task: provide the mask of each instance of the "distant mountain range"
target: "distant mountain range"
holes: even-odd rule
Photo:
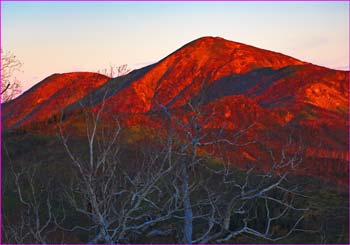
[[[335,177],[342,172],[346,174],[344,181],[348,179],[349,143],[349,72],[330,69],[311,64],[282,54],[227,40],[217,37],[202,37],[187,44],[160,61],[117,78],[110,78],[100,74],[81,72],[51,75],[14,100],[2,105],[2,121],[4,130],[14,130],[47,121],[62,110],[74,112],[79,106],[84,105],[94,108],[104,103],[106,115],[125,115],[125,125],[151,125],[155,119],[150,119],[150,115],[160,110],[160,105],[179,114],[189,113],[187,103],[196,101],[205,112],[216,113],[208,127],[216,128],[223,127],[227,130],[238,130],[254,123],[256,132],[262,137],[267,132],[275,136],[272,140],[276,144],[283,144],[282,135],[288,136],[287,128],[297,128],[306,147],[306,154],[315,163],[310,171],[314,174]],[[253,147],[240,156],[257,161],[260,152]]]

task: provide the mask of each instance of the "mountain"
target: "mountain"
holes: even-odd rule
[[[103,103],[106,112],[105,117],[116,115],[124,115],[124,125],[154,126],[159,123],[156,115],[162,106],[181,115],[189,115],[188,102],[199,104],[208,115],[215,115],[207,126],[212,129],[224,127],[228,131],[236,131],[255,123],[254,135],[262,139],[268,134],[274,136],[273,145],[283,145],[291,129],[301,135],[308,157],[319,164],[309,171],[316,175],[329,175],[327,168],[337,169],[333,176],[342,172],[348,173],[349,150],[349,72],[335,70],[311,64],[282,54],[227,40],[217,37],[204,37],[190,42],[155,64],[133,71],[126,75],[112,79],[95,73],[79,73],[57,74],[50,76],[16,99],[2,105],[2,122],[5,130],[28,126],[47,120],[64,109],[73,113],[83,105],[97,109]],[[258,159],[262,151],[251,146],[243,155],[248,159]],[[320,160],[327,159],[327,164]]]
[[[233,74],[243,74],[256,69],[267,67],[274,69],[278,69],[287,66],[305,64],[303,62],[281,54],[230,41],[221,38],[205,37],[196,40],[184,46],[159,62],[155,65],[143,76],[130,83],[128,87],[108,98],[114,103],[110,103],[112,111],[132,113],[139,112],[146,112],[153,109],[159,103],[171,108],[184,105],[189,99],[197,94],[205,86],[209,86],[220,78]],[[126,100],[129,97],[133,99]]]
[[[109,77],[97,73],[83,72],[72,72],[74,73],[58,74],[54,74],[48,77],[27,91],[17,98],[4,104],[2,107],[2,118],[3,128],[14,128],[31,123],[33,123],[47,119],[59,112],[67,106],[78,101],[84,97],[89,93],[109,80]]]

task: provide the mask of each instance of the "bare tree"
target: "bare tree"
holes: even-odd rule
[[[98,70],[98,73],[100,73],[108,76],[112,78],[122,76],[128,74],[131,70],[126,63],[122,65],[118,65],[120,66],[114,65],[110,65],[109,68],[101,69],[103,70]]]
[[[245,172],[241,171],[232,167],[232,163],[228,163],[223,170],[211,172],[224,180],[220,185],[220,189],[207,185],[205,187],[207,194],[208,210],[210,210],[205,218],[208,223],[208,229],[202,236],[195,240],[195,242],[205,243],[214,240],[217,242],[224,242],[241,235],[250,235],[257,238],[269,241],[277,241],[287,237],[296,231],[318,232],[304,229],[300,225],[304,218],[304,213],[309,210],[298,200],[305,198],[301,188],[289,181],[288,177],[303,160],[303,147],[298,144],[292,146],[292,142],[289,139],[278,157],[273,153],[271,153],[271,160],[273,163],[269,170],[256,170],[256,166],[249,167]],[[275,229],[284,223],[285,230],[281,231]],[[289,225],[285,225],[283,220],[287,218]]]
[[[178,145],[173,145],[173,154],[177,156],[174,165],[172,185],[174,190],[182,190],[175,193],[182,205],[183,213],[176,216],[183,221],[182,230],[183,236],[180,242],[190,243],[224,242],[241,235],[249,235],[270,241],[275,241],[285,238],[294,232],[303,230],[299,225],[303,219],[303,215],[307,208],[299,207],[293,200],[303,196],[299,189],[288,183],[288,177],[303,160],[303,149],[301,140],[295,144],[290,136],[286,144],[280,151],[279,158],[270,148],[268,152],[271,158],[272,164],[269,170],[259,171],[252,167],[244,171],[233,167],[232,159],[228,158],[228,162],[222,165],[222,170],[213,170],[208,167],[208,160],[216,156],[214,148],[221,147],[228,151],[238,151],[243,147],[259,142],[255,139],[248,139],[247,132],[253,128],[255,124],[249,125],[245,128],[232,133],[225,132],[224,126],[218,129],[210,129],[210,122],[215,116],[215,112],[206,113],[198,106],[189,101],[188,105],[189,111],[185,114],[177,115],[161,105],[162,110],[167,115],[170,127],[174,128],[173,132],[174,142],[178,142]],[[276,232],[274,224],[291,215],[296,218],[288,228],[288,232]],[[261,222],[265,223],[265,227],[261,230]],[[203,169],[209,170],[208,174],[204,173]],[[233,218],[235,225],[232,226]]]
[[[6,191],[10,189],[8,185],[14,186],[15,199],[19,206],[15,213],[9,214],[3,214],[3,222],[2,227],[3,229],[4,241],[8,243],[40,243],[44,244],[58,242],[52,236],[55,232],[57,237],[58,226],[55,224],[61,224],[65,219],[65,217],[58,215],[58,210],[63,209],[62,200],[57,193],[57,189],[51,178],[43,180],[42,176],[40,176],[40,168],[42,168],[41,164],[25,166],[23,164],[15,167],[11,166],[11,170],[8,176],[7,175],[8,180],[4,182]],[[54,207],[55,202],[60,204]]]
[[[202,140],[208,136],[207,134],[203,135],[202,133],[203,125],[198,123],[198,121],[203,119],[203,114],[190,104],[189,104],[194,114],[185,120],[181,120],[172,114],[164,106],[160,105],[161,107],[168,117],[169,121],[169,126],[174,129],[171,137],[176,137],[175,142],[179,142],[180,144],[174,146],[172,150],[177,156],[175,166],[176,164],[176,169],[174,169],[175,181],[171,181],[175,190],[182,190],[178,191],[177,195],[183,206],[183,214],[181,218],[183,221],[183,235],[182,242],[188,244],[193,242],[192,233],[193,235],[193,202],[191,199],[191,192],[194,188],[191,184],[191,170],[195,169],[196,165],[200,164],[203,160],[198,153],[198,148],[201,143],[202,145]],[[177,135],[176,133],[181,133]],[[179,183],[179,188],[177,185]]]
[[[69,126],[65,124],[62,116],[59,126],[60,136],[65,149],[71,160],[75,177],[66,188],[66,195],[74,209],[89,219],[89,225],[75,224],[71,227],[61,227],[61,229],[69,231],[81,230],[89,232],[90,236],[89,243],[101,242],[112,243],[127,242],[142,234],[154,234],[164,233],[164,231],[155,228],[150,231],[147,229],[171,218],[176,206],[171,195],[165,196],[160,186],[172,169],[169,152],[166,148],[161,152],[153,150],[133,152],[133,156],[121,158],[121,152],[120,135],[122,128],[117,117],[107,119],[104,109],[105,97],[102,103],[98,108],[94,109],[81,104],[85,125],[85,136],[86,148],[79,151],[73,150],[76,146],[69,139]]]
[[[21,86],[19,81],[14,77],[14,73],[20,70],[22,66],[22,62],[12,53],[8,51],[3,51],[3,49],[1,49],[1,103],[6,102],[12,99],[21,92]]]

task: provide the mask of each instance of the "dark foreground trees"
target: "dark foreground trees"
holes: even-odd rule
[[[248,125],[238,130],[229,131],[222,128],[210,128],[211,122],[216,114],[212,112],[205,112],[190,103],[186,115],[162,107],[152,118],[159,123],[157,129],[142,128],[137,132],[121,125],[122,118],[105,118],[108,113],[103,105],[91,109],[83,104],[79,115],[74,118],[62,115],[59,126],[60,155],[65,173],[59,176],[59,168],[52,167],[58,173],[45,176],[43,164],[31,166],[23,164],[9,170],[10,179],[5,182],[5,189],[12,190],[13,198],[17,200],[18,219],[10,215],[6,216],[3,224],[4,238],[7,242],[18,243],[52,243],[56,242],[119,243],[165,242],[170,243],[224,243],[261,241],[266,242],[277,242],[302,232],[321,238],[322,230],[318,223],[311,223],[309,218],[316,210],[309,204],[308,195],[292,174],[303,163],[304,157],[303,141],[298,137],[292,134],[285,138],[285,144],[279,147],[271,146],[252,133],[256,125]],[[238,160],[230,152],[243,152],[246,147],[252,145],[263,147],[270,164],[259,170],[259,161],[237,168]],[[9,153],[8,159],[15,157]]]
[[[2,217],[2,229],[3,243],[39,243],[44,244],[49,243],[54,240],[58,241],[62,241],[62,233],[59,229],[58,225],[64,221],[63,195],[52,177],[46,175],[45,167],[40,163],[33,165],[26,165],[22,163],[14,167],[10,166],[10,171],[6,173],[6,179],[3,180],[3,185],[5,189],[5,196],[10,200],[4,200],[12,205],[7,210],[3,210]]]
[[[226,158],[217,159],[221,165],[213,167],[208,164],[212,159],[221,155],[223,150],[229,152],[242,150],[245,146],[258,143],[257,139],[247,137],[248,131],[254,128],[254,124],[248,126],[235,132],[225,132],[225,128],[210,129],[211,120],[216,116],[214,112],[204,112],[199,108],[189,103],[188,107],[190,111],[189,116],[175,115],[162,106],[163,112],[168,116],[168,128],[172,128],[170,136],[173,142],[172,150],[175,157],[173,161],[174,169],[172,173],[172,186],[180,192],[179,199],[182,204],[183,212],[177,217],[181,219],[183,238],[178,242],[190,243],[227,242],[243,234],[252,236],[269,241],[275,241],[285,238],[297,230],[300,231],[304,230],[300,224],[304,217],[304,213],[308,208],[297,203],[299,198],[303,198],[302,190],[288,183],[289,174],[293,172],[303,160],[303,148],[301,140],[295,142],[289,137],[277,156],[273,150],[269,149],[271,165],[263,171],[256,170],[254,165],[244,170],[240,170],[234,167],[234,159]],[[275,225],[280,223],[289,215],[288,224],[283,232],[278,232]]]
[[[296,230],[302,231],[301,223],[307,208],[297,203],[303,197],[301,191],[288,183],[288,176],[303,160],[303,148],[300,142],[292,142],[292,138],[287,139],[278,157],[271,149],[270,153],[272,164],[263,171],[254,170],[254,165],[245,171],[234,168],[232,162],[226,162],[223,158],[217,157],[218,149],[235,150],[250,144],[257,144],[256,140],[242,140],[244,136],[254,125],[249,126],[236,132],[225,133],[223,128],[207,129],[214,114],[206,114],[189,103],[189,116],[180,117],[161,106],[161,113],[154,116],[156,120],[162,119],[161,129],[154,135],[149,135],[148,142],[138,142],[138,146],[133,145],[133,151],[127,156],[123,155],[123,148],[120,136],[122,128],[118,118],[109,118],[108,122],[101,120],[105,114],[103,102],[99,108],[92,109],[82,105],[81,115],[84,119],[84,135],[86,147],[77,150],[70,146],[69,136],[69,125],[65,125],[62,119],[60,125],[60,135],[66,152],[71,160],[74,177],[69,186],[64,187],[67,198],[70,202],[71,208],[85,216],[88,221],[84,226],[78,224],[68,227],[58,226],[67,231],[84,230],[89,232],[89,242],[100,242],[109,243],[132,242],[154,237],[172,236],[175,242],[188,243],[227,242],[243,234],[253,236],[270,241],[276,241],[286,237]],[[283,231],[276,230],[276,225],[288,216],[288,223]],[[215,156],[220,165],[212,169],[208,164]]]
[[[89,243],[111,243],[130,242],[135,237],[145,232],[148,228],[166,220],[170,219],[175,209],[171,207],[171,194],[165,199],[162,188],[162,183],[172,169],[169,152],[166,148],[160,148],[158,152],[151,148],[141,148],[136,150],[128,157],[122,157],[120,138],[121,127],[118,118],[113,118],[107,123],[101,120],[104,110],[104,102],[98,109],[94,110],[82,106],[82,114],[85,125],[84,145],[79,152],[71,146],[68,138],[69,126],[64,126],[64,121],[60,122],[60,134],[65,150],[71,159],[74,176],[69,186],[64,186],[64,190],[72,208],[77,212],[85,216],[88,221],[85,225],[75,224],[68,228],[61,228],[68,231],[83,230],[89,232]]]

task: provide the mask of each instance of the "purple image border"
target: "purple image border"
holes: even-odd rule
[[[145,0],[100,0],[102,1],[94,0],[0,0],[0,46],[2,49],[2,2],[97,2],[157,2],[162,2],[166,3],[173,2],[349,2],[349,9],[348,7],[349,17],[348,22],[350,26],[350,0],[244,0],[246,1],[238,0],[220,0],[216,1],[210,0],[166,0],[168,1],[160,0],[153,0],[149,1]],[[4,244],[2,242],[2,150],[0,152],[0,213],[0,244]],[[0,144],[0,148],[2,149],[2,117],[1,94],[0,97],[0,114],[1,118],[0,123],[0,135],[1,139]],[[348,216],[348,223],[349,221],[348,230],[348,235],[350,232],[350,219]],[[349,191],[350,182],[350,178],[348,177],[348,191]],[[348,138],[350,141],[350,130],[348,130]],[[347,84],[350,91],[350,79]],[[350,175],[350,166],[348,169],[348,176]],[[2,67],[2,62],[0,59],[0,67]],[[350,101],[350,93],[348,96],[348,101]],[[348,37],[350,34],[350,30],[348,30]],[[1,69],[0,71],[0,77],[2,77]],[[263,243],[266,245],[271,245],[268,243]],[[350,65],[350,54],[349,56],[349,63]],[[350,143],[348,149],[350,152]],[[350,49],[350,41],[348,44]],[[71,244],[74,245],[80,245],[78,244]],[[316,245],[322,245],[320,244],[313,244]],[[350,164],[350,162],[347,163]],[[350,204],[350,198],[349,201]]]
[[[48,0],[0,0],[0,2],[162,2],[166,3],[173,2],[350,2],[350,0],[99,0]]]

